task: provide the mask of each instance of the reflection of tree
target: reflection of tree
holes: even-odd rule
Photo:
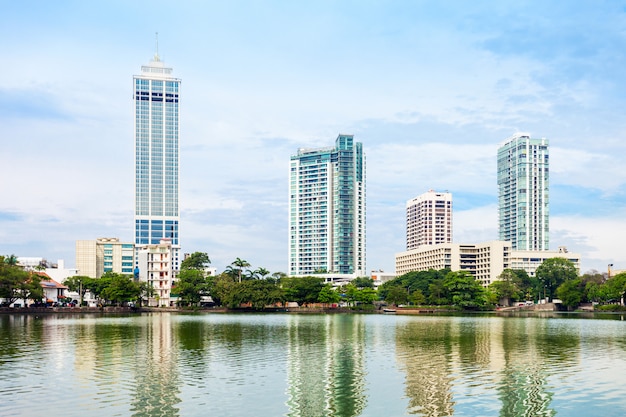
[[[449,359],[451,351],[450,341],[451,335],[451,321],[428,320],[411,322],[406,325],[397,329],[396,345],[398,360],[404,362],[406,373],[406,393],[409,399],[409,413],[427,416],[453,416],[452,383]]]
[[[288,371],[289,388],[287,405],[289,409],[288,416],[299,417],[315,417],[320,415],[337,416],[359,416],[365,407],[364,378],[364,323],[361,316],[351,315],[324,316],[323,321],[318,317],[293,316],[289,318]]]

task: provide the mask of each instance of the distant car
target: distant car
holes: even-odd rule
[[[128,301],[127,306],[131,308],[135,308],[135,303],[133,302],[129,302]]]

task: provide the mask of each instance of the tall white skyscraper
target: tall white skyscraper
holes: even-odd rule
[[[336,274],[351,274],[355,276],[364,276],[366,269],[365,248],[366,238],[365,211],[366,207],[365,160],[361,142],[354,142],[353,135],[338,135],[335,147],[308,149],[299,149],[297,155],[291,156],[290,169],[289,231],[289,275],[295,276],[326,272]]]
[[[179,89],[181,80],[172,76],[172,68],[166,67],[159,57],[157,52],[149,64],[141,67],[141,74],[133,76],[134,86],[135,114],[135,242],[137,252],[147,245],[159,245],[163,239],[169,239],[176,253],[173,265],[176,270],[178,265],[179,233]]]
[[[499,240],[512,242],[512,250],[521,250],[536,251],[549,249],[549,161],[548,140],[544,138],[540,139],[532,139],[528,133],[519,133],[507,139],[498,149],[498,176],[499,200]]]
[[[431,190],[417,197],[407,201],[406,208],[406,251],[418,248],[420,246],[452,242],[452,194],[447,192],[438,192]]]

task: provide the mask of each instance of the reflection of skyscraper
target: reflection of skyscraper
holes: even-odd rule
[[[451,352],[450,339],[450,320],[441,322],[437,321],[423,322],[413,322],[396,331],[396,345],[398,361],[403,363],[406,371],[406,393],[409,400],[409,413],[430,417],[451,416],[454,412],[454,403],[452,393],[452,383],[450,357]]]
[[[297,155],[291,156],[290,173],[289,224],[290,230],[289,275],[308,275],[321,272],[330,272],[338,274],[353,274],[355,277],[365,275],[365,159],[361,143],[355,142],[352,135],[339,135],[334,148],[299,149]]]
[[[162,239],[170,239],[174,250],[174,268],[178,270],[179,234],[179,94],[180,79],[172,77],[172,68],[167,68],[156,53],[150,64],[141,67],[141,75],[134,76],[135,125],[135,242],[137,251],[143,246],[151,244],[159,244]]]
[[[318,318],[312,319],[298,315],[290,317],[288,349],[288,377],[289,387],[287,404],[289,408],[288,417],[315,417],[320,415],[349,417],[361,415],[366,401],[364,382],[365,377],[364,370],[365,326],[361,316],[327,316],[322,324]],[[320,341],[320,334],[326,335]]]
[[[497,169],[499,193],[499,240],[511,242],[513,250],[549,250],[549,203],[548,199],[549,183],[549,162],[548,139],[533,139],[527,134],[520,133],[509,138],[498,148],[498,156]]]

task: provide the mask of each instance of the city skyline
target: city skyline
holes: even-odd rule
[[[133,189],[128,179],[133,177],[133,111],[129,78],[154,54],[154,33],[159,31],[160,55],[184,82],[185,102],[181,107],[180,204],[182,251],[206,251],[219,271],[239,256],[257,267],[286,272],[288,224],[286,161],[296,148],[324,146],[338,132],[350,132],[362,142],[368,153],[367,269],[393,270],[394,254],[405,247],[405,201],[427,189],[449,190],[455,197],[453,242],[482,242],[498,239],[497,145],[519,131],[550,139],[550,244],[582,254],[581,270],[626,267],[619,237],[626,229],[626,177],[620,168],[626,146],[623,114],[626,84],[622,75],[626,52],[623,33],[626,3],[577,2],[576,6],[532,1],[520,4],[450,2],[433,4],[400,1],[393,4],[320,2],[300,4],[234,2],[201,4],[182,2],[174,8],[151,3],[92,2],[83,5],[65,1],[5,4],[0,21],[0,34],[11,41],[2,44],[3,65],[0,70],[0,254],[43,257],[73,266],[75,241],[111,237],[133,242]]]

